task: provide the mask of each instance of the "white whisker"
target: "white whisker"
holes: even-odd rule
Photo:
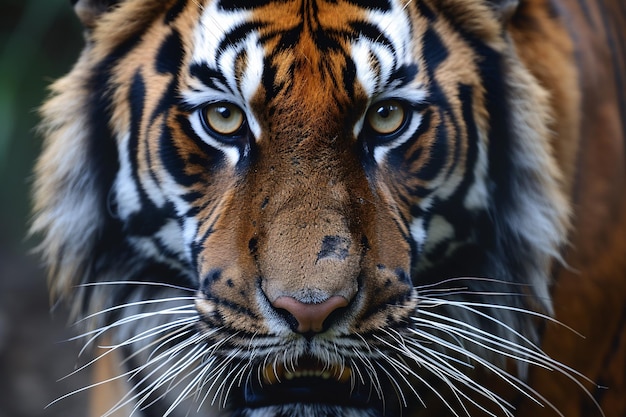
[[[123,286],[127,285],[146,286],[154,286],[179,290],[191,292],[196,293],[197,289],[185,287],[180,286],[166,283],[159,282],[145,281],[125,281],[105,281],[86,283],[76,285],[76,288],[92,287],[112,285],[119,285]]]
[[[195,297],[170,297],[172,298],[155,299],[149,300],[145,300],[122,304],[115,306],[93,313],[82,318],[73,324],[76,325],[95,317],[111,312],[122,309],[130,307],[134,307],[148,305],[161,303],[177,301],[195,301]],[[192,306],[180,306],[183,307],[194,307]],[[197,313],[194,309],[194,313],[198,314]]]
[[[91,336],[79,353],[80,357],[88,347],[96,340],[105,333],[110,330],[119,327],[144,319],[157,316],[172,315],[177,315],[184,314],[197,316],[197,310],[185,310],[191,307],[187,305],[183,305],[153,312],[135,314],[125,317],[105,326],[85,332],[68,340],[77,340],[82,339],[88,336]]]

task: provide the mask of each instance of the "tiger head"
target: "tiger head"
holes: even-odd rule
[[[41,249],[49,268],[52,295],[66,298],[87,325],[87,339],[106,337],[125,358],[120,380],[128,379],[128,393],[114,407],[137,407],[148,415],[301,416],[410,416],[438,401],[455,413],[475,401],[491,403],[506,416],[510,406],[472,379],[476,367],[522,389],[506,362],[539,362],[559,367],[533,347],[535,318],[550,311],[549,270],[565,240],[569,207],[550,145],[550,116],[547,94],[518,57],[504,26],[515,2],[478,0],[360,1],[295,0],[250,2],[226,0],[80,1],[74,6],[86,27],[86,47],[72,71],[52,86],[52,96],[43,107],[45,147],[36,169],[34,231],[43,234]]]

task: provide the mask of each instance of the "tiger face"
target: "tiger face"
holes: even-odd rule
[[[52,294],[67,298],[87,324],[87,344],[104,336],[125,359],[117,380],[126,383],[128,393],[110,403],[113,411],[133,410],[142,415],[271,416],[413,416],[437,404],[452,414],[473,406],[494,409],[497,415],[511,415],[511,405],[475,380],[477,372],[490,373],[517,390],[534,395],[519,379],[529,362],[563,371],[563,367],[536,348],[535,318],[551,311],[548,288],[550,269],[566,239],[569,206],[550,144],[550,117],[546,92],[523,64],[505,31],[506,15],[494,2],[465,0],[372,2],[312,0],[258,1],[125,1],[111,3],[79,1],[76,7],[87,27],[87,44],[73,71],[53,86],[53,95],[43,108],[47,145],[37,167],[35,230],[44,234],[42,249],[50,267]],[[517,371],[507,368],[507,361],[517,362]]]

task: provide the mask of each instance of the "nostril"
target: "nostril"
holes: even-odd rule
[[[281,308],[276,308],[276,312],[278,313],[294,332],[297,332],[298,330],[299,325],[298,321],[295,316],[288,311],[288,310]]]
[[[318,333],[322,332],[324,328],[324,323],[329,316],[334,312],[348,305],[348,300],[341,296],[333,296],[320,303],[304,303],[292,297],[286,296],[281,296],[275,300],[272,304],[275,308],[286,312],[283,315],[291,326],[298,332],[303,334]]]

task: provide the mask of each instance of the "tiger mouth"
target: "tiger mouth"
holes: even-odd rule
[[[262,381],[264,385],[271,386],[292,382],[296,382],[302,379],[319,379],[344,384],[350,381],[352,370],[349,366],[333,364],[323,364],[318,361],[311,359],[300,360],[298,365],[288,369],[283,363],[269,364],[264,367],[262,373]]]
[[[311,404],[355,408],[377,408],[377,402],[372,396],[370,390],[362,390],[353,380],[354,370],[349,366],[337,364],[324,364],[312,358],[302,358],[293,366],[286,366],[281,363],[269,364],[262,368],[257,383],[246,384],[243,388],[243,404],[245,408],[257,408],[293,404]]]

